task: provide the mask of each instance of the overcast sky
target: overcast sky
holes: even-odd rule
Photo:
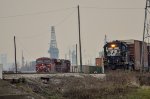
[[[39,57],[45,56],[49,56],[48,52],[50,40],[50,35],[51,31],[50,30],[51,26],[55,26],[56,33],[57,45],[59,49],[60,55],[59,53],[60,58],[65,58],[65,54],[69,54],[69,49],[73,49],[76,43],[78,44],[78,24],[77,9],[77,5],[80,5],[81,25],[81,31],[83,59],[84,64],[91,59],[94,63],[94,59],[99,55],[98,53],[103,49],[104,39],[104,35],[106,34],[109,41],[113,40],[117,40],[132,39],[142,40],[143,27],[144,21],[144,16],[145,0],[0,0],[0,53],[6,53],[9,61],[14,61],[13,37],[14,33],[16,35],[17,49],[17,60],[21,62],[21,54],[23,49],[25,60],[34,60]]]

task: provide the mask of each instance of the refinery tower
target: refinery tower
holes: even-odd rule
[[[50,47],[48,51],[49,55],[50,53],[50,58],[58,59],[59,57],[59,51],[57,47],[56,35],[55,34],[55,27],[53,25],[51,28],[51,34]]]

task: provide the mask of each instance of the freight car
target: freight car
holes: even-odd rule
[[[51,59],[47,57],[42,57],[37,59],[36,60],[36,71],[39,72],[48,72],[46,73],[51,72],[69,72],[70,70],[70,65],[71,65],[69,60],[59,59]]]
[[[69,72],[70,72],[70,66],[71,64],[69,60],[59,59],[54,59],[55,67],[55,71],[58,72],[66,72],[64,73]]]
[[[144,58],[143,56],[144,63],[144,67],[147,68],[148,66],[148,54],[147,45],[144,41],[144,43],[141,42],[143,41],[133,40],[119,40],[121,41],[116,40],[116,41],[109,42],[104,45],[104,65],[106,69],[108,68],[114,70],[118,68],[121,68],[135,70],[140,70],[142,66],[140,61],[141,61],[142,44],[145,44],[144,45]]]

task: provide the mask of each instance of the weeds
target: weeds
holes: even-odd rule
[[[146,97],[141,99],[147,99],[149,98],[149,95],[147,95],[150,91],[149,89],[140,89],[140,85],[144,85],[149,86],[150,84],[150,74],[140,74],[135,72],[123,71],[111,71],[113,72],[109,72],[104,79],[101,79],[93,77],[89,75],[82,77],[75,77],[71,76],[65,77],[51,77],[49,81],[45,84],[39,79],[28,79],[25,84],[22,85],[27,87],[22,88],[24,89],[22,90],[27,90],[24,88],[28,88],[27,89],[28,92],[40,95],[45,98],[48,99],[140,99],[139,97],[143,97],[143,95]],[[138,94],[137,96],[135,95]]]

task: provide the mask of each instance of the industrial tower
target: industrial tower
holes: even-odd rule
[[[150,35],[149,31],[150,27],[150,11],[149,13],[150,7],[150,0],[146,0],[145,13],[144,25],[143,36],[143,41],[142,48],[141,61],[142,68],[141,71],[145,70],[144,69],[144,60],[145,62],[144,57],[145,59],[144,54],[146,53],[145,50],[146,48],[144,46],[144,42],[146,42],[148,46],[148,54],[150,54],[150,44],[149,39],[150,41]],[[149,66],[148,68],[150,68]]]
[[[144,26],[143,35],[143,42],[145,42],[149,43],[150,35],[149,31],[150,27],[150,11],[149,13],[150,7],[150,0],[146,0],[145,14]]]
[[[57,44],[55,32],[55,27],[53,25],[51,28],[51,36],[50,47],[48,51],[49,55],[50,53],[50,58],[58,59],[59,57],[59,51],[57,47]]]

